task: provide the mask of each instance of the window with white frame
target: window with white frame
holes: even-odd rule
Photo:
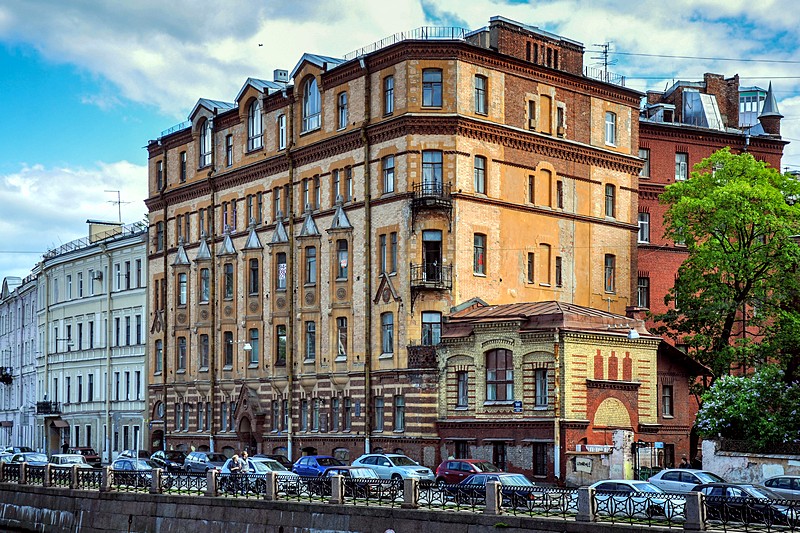
[[[675,157],[675,181],[682,181],[688,179],[688,154],[681,152],[676,152]]]
[[[395,186],[395,168],[394,155],[387,155],[382,160],[383,190],[383,194],[394,192]]]
[[[339,93],[337,101],[338,119],[338,129],[343,129],[347,127],[348,121],[348,95],[346,91],[342,91],[344,92]]]
[[[638,242],[643,243],[650,243],[650,214],[646,212],[638,212]]]
[[[259,330],[256,328],[251,328],[249,331],[249,342],[250,346],[249,357],[249,365],[258,365],[260,355],[259,354]]]
[[[277,120],[278,134],[278,149],[282,150],[286,148],[286,116],[283,114],[279,115]]]
[[[535,370],[535,407],[540,408],[547,407],[548,403],[548,377],[546,368],[540,368]]]
[[[641,308],[649,308],[650,292],[650,281],[649,277],[639,276],[637,279],[637,306]]]
[[[421,344],[423,345],[434,346],[440,343],[442,323],[442,315],[440,312],[428,311],[424,311],[422,314],[422,331]]]
[[[673,386],[670,384],[662,384],[662,415],[666,417],[671,417],[674,415],[673,406]]]
[[[303,89],[302,126],[302,131],[305,132],[311,131],[319,128],[321,124],[320,119],[320,94],[317,86],[317,82],[315,78],[311,78],[306,81]]]
[[[513,355],[510,350],[502,349],[494,349],[486,353],[486,400],[491,401],[508,401],[514,399],[514,384]]]
[[[468,371],[456,371],[456,408],[468,408]]]
[[[347,317],[339,317],[336,319],[337,337],[337,358],[341,359],[347,357],[348,341],[348,332]]]
[[[475,156],[474,161],[474,189],[476,193],[482,194],[486,194],[486,158],[482,156]]]
[[[202,168],[211,165],[212,141],[212,121],[208,119],[204,121],[201,127],[199,159],[199,167]]]
[[[643,160],[643,166],[638,176],[645,177],[650,177],[650,150],[646,148],[639,148],[639,158]]]
[[[393,354],[394,336],[394,316],[392,312],[387,312],[382,314],[381,315],[381,334],[382,354]]]
[[[316,359],[316,325],[314,321],[307,321],[305,325],[305,360],[312,361]]]
[[[616,114],[610,111],[605,113],[605,144],[608,145],[615,146],[617,141],[616,120]]]
[[[422,106],[425,107],[442,107],[442,69],[423,69]]]
[[[400,432],[405,430],[405,400],[404,396],[400,395],[396,395],[394,398],[394,413],[393,415],[394,431]]]
[[[388,115],[393,113],[394,109],[394,77],[390,75],[385,77],[383,81],[383,99],[384,115]]]
[[[248,110],[248,151],[256,150],[262,148],[263,144],[263,131],[261,107],[260,101],[256,98],[250,103]]]
[[[487,93],[488,81],[486,77],[481,75],[476,75],[474,78],[474,88],[475,110],[476,114],[487,114]]]

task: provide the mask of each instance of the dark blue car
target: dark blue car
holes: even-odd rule
[[[328,468],[336,466],[346,466],[343,462],[331,456],[323,455],[312,455],[310,456],[304,456],[298,459],[294,464],[292,469],[297,475],[308,477],[317,477],[323,474]]]

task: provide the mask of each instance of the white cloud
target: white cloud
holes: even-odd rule
[[[25,276],[47,250],[88,235],[87,219],[118,221],[121,208],[122,222],[129,223],[143,220],[146,209],[142,199],[146,197],[147,168],[124,161],[111,163],[99,162],[92,168],[45,168],[41,166],[26,166],[16,173],[0,177],[0,205],[4,206],[0,213],[0,270],[3,274]],[[109,191],[120,191],[121,204],[116,204],[117,194]]]

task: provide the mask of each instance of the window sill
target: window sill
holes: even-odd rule
[[[392,431],[394,432],[393,433],[401,434],[405,432],[405,430],[403,429],[396,429]]]
[[[208,371],[208,367],[202,367],[198,369],[198,373],[199,372],[207,373]]]
[[[341,363],[341,362],[345,362],[347,361],[347,357],[345,356],[337,356],[334,360],[334,362]]]
[[[303,364],[311,364],[311,365],[315,364],[316,360],[311,358],[307,358],[303,360]]]
[[[551,287],[551,284],[547,283],[540,283],[539,285],[542,287],[547,287],[547,288]]]
[[[673,419],[674,417],[674,415],[662,415],[662,418],[667,419]]]
[[[515,400],[486,400],[483,405],[486,406],[513,406],[515,402]]]
[[[476,277],[480,277],[485,278],[487,277],[485,273],[473,272],[473,275]]]
[[[176,370],[176,373],[179,374],[185,374],[186,372],[186,370],[184,369],[180,369]]]
[[[320,131],[321,129],[321,125],[311,128],[304,130],[300,132],[300,136]]]
[[[388,352],[386,353],[382,353],[379,355],[379,359],[384,360],[388,359],[392,359],[394,357],[394,353],[392,352]]]
[[[454,410],[459,411],[466,411],[469,409],[468,406],[456,406],[455,405]]]
[[[484,111],[475,111],[475,114],[478,115],[488,117],[488,112]]]
[[[232,365],[224,365],[222,369],[224,371],[232,371]]]
[[[611,143],[606,141],[605,144],[605,146],[616,148],[618,147],[615,143]]]
[[[539,406],[534,406],[534,410],[537,411],[545,411],[550,407],[546,405],[537,405]]]
[[[389,111],[391,112],[385,112],[383,115],[383,117],[388,117],[393,115],[393,111]]]
[[[247,368],[253,370],[260,368],[257,362],[254,363],[250,363]]]
[[[424,103],[421,107],[421,109],[441,110],[442,108],[443,110],[443,105],[439,104],[440,105],[424,105]]]
[[[616,292],[612,290],[613,291],[605,290],[605,294],[615,295],[616,293]]]
[[[250,155],[257,152],[262,151],[263,151],[263,145],[259,146],[251,146],[253,147],[248,146],[248,148],[246,152],[245,151],[245,155]]]
[[[316,286],[316,282],[306,282],[304,285],[304,287],[308,288],[310,287],[314,287]]]
[[[638,240],[637,239],[637,244],[650,244],[650,241]]]
[[[209,303],[209,301],[201,301],[197,303],[200,305],[208,305]]]

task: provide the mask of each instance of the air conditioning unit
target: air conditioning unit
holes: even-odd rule
[[[102,272],[100,271],[94,271],[92,275],[92,280],[102,280]]]

